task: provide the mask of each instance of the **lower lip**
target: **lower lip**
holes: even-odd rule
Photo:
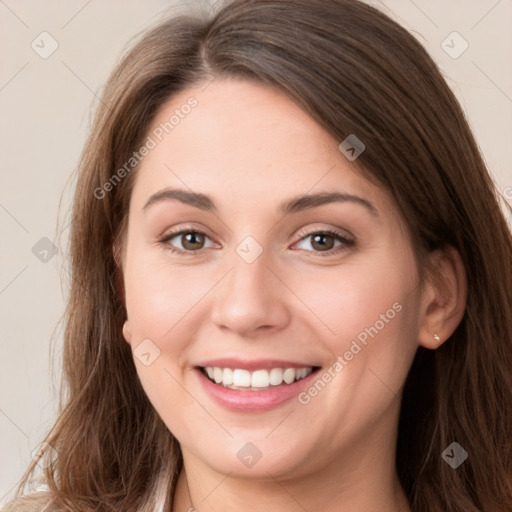
[[[194,370],[197,374],[205,390],[215,402],[224,407],[233,411],[242,412],[261,412],[271,410],[278,407],[299,394],[317,374],[318,370],[314,371],[306,377],[291,384],[283,384],[267,390],[257,391],[245,391],[226,388],[211,381],[204,375],[200,369],[196,368]]]

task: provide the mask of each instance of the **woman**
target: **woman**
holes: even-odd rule
[[[512,272],[512,242],[494,187],[459,105],[426,51],[409,33],[376,9],[354,0],[233,0],[211,18],[189,15],[170,19],[148,32],[120,63],[108,81],[82,158],[74,203],[71,250],[74,279],[67,312],[64,365],[67,398],[46,443],[44,480],[48,490],[16,499],[8,510],[224,511],[235,510],[505,511],[512,510]],[[21,496],[35,466],[33,462],[18,490]]]

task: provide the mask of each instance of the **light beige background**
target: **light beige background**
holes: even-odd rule
[[[50,375],[50,362],[60,363],[62,327],[57,324],[63,312],[69,281],[64,251],[67,243],[70,199],[74,183],[70,178],[83,145],[90,121],[90,110],[109,72],[130,38],[173,10],[176,1],[152,0],[77,1],[51,0],[41,2],[22,0],[0,0],[0,43],[3,50],[0,70],[1,152],[0,224],[2,243],[0,280],[1,348],[0,373],[0,505],[4,502],[29,462],[31,455],[55,420],[59,375]],[[369,2],[382,9],[411,31],[426,47],[440,67],[462,104],[499,190],[512,202],[511,138],[512,126],[512,2],[508,0],[387,0],[380,2],[376,0]],[[456,60],[447,54],[441,43],[455,30],[470,46]],[[57,254],[45,264],[33,254],[32,248],[44,236],[60,246]],[[45,30],[58,42],[58,49],[44,60],[30,47],[33,41],[41,46],[40,35]],[[461,49],[462,39],[452,36],[443,44],[452,46],[451,53]],[[53,335],[55,351],[50,354],[50,340]],[[61,206],[58,224],[59,201]]]

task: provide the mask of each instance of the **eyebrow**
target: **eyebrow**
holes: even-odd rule
[[[298,196],[290,199],[280,205],[279,209],[282,214],[296,213],[308,209],[321,206],[325,204],[337,202],[350,202],[365,207],[374,217],[379,217],[376,207],[368,200],[356,195],[342,192],[322,192],[320,193]],[[145,211],[151,206],[162,201],[175,200],[204,211],[217,213],[218,211],[212,199],[207,195],[180,189],[165,188],[151,195],[142,210]]]

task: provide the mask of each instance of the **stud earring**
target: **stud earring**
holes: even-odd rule
[[[440,341],[440,338],[438,334],[436,332],[433,336],[435,341],[438,342]]]

